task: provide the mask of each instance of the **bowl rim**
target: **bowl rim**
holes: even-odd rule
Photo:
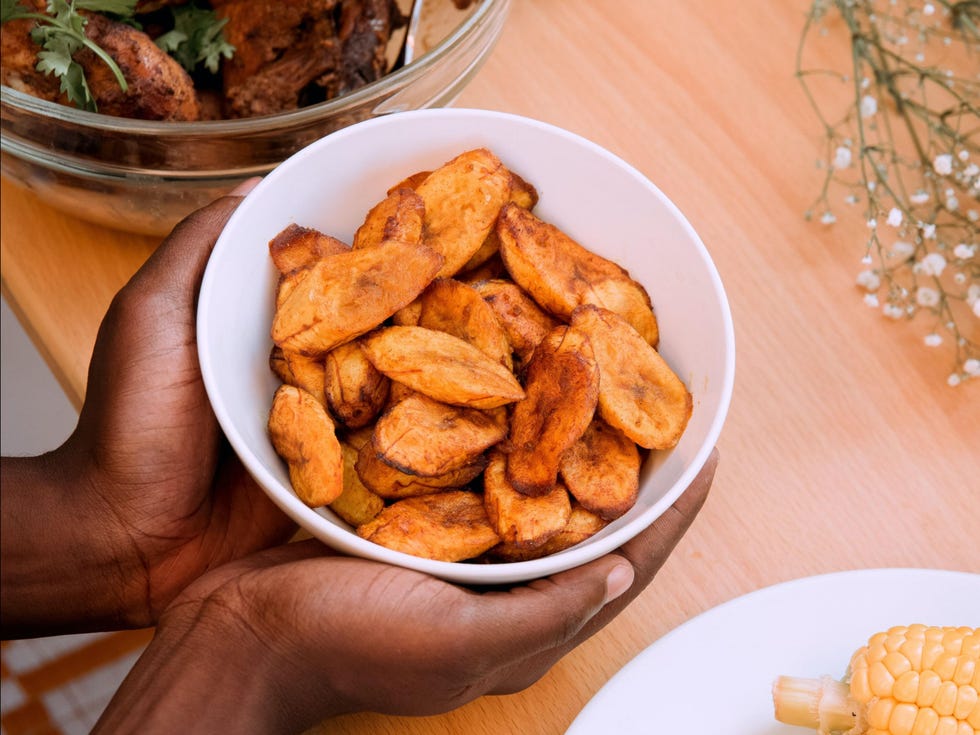
[[[168,135],[179,137],[192,137],[204,134],[221,134],[274,132],[286,127],[314,122],[369,101],[384,89],[397,90],[414,79],[423,76],[443,58],[466,41],[473,30],[495,12],[506,12],[511,0],[481,0],[470,15],[435,47],[409,64],[351,92],[335,98],[295,110],[247,118],[193,121],[160,121],[118,117],[85,110],[35,97],[7,85],[0,85],[0,102],[25,111],[57,119],[101,132],[112,132],[151,136]]]
[[[324,543],[345,552],[421,572],[449,581],[467,584],[507,584],[541,578],[585,564],[617,549],[655,521],[683,494],[707,461],[717,442],[728,414],[734,388],[735,366],[735,334],[730,304],[719,273],[703,241],[679,208],[648,177],[622,158],[587,138],[556,125],[513,113],[469,108],[439,108],[407,111],[362,121],[328,134],[289,157],[258,184],[246,198],[258,196],[278,179],[288,175],[294,158],[310,155],[311,149],[338,144],[347,136],[363,134],[364,129],[394,125],[408,117],[449,117],[467,121],[470,126],[490,118],[538,128],[590,149],[624,170],[645,187],[671,214],[688,237],[703,262],[719,303],[724,337],[724,364],[717,409],[698,451],[663,497],[628,523],[590,544],[588,553],[579,559],[574,547],[537,559],[489,564],[437,561],[382,547],[337,526],[313,508],[305,505],[288,487],[284,494],[268,490],[281,485],[258,461],[251,461],[251,452],[240,430],[232,423],[215,378],[215,369],[210,352],[202,347],[210,338],[209,316],[211,283],[216,277],[208,262],[200,290],[197,323],[198,350],[203,380],[215,414],[229,442],[258,483],[284,512],[309,531],[310,522],[333,540]],[[232,215],[215,244],[212,255],[230,247],[223,233],[231,231],[246,212],[240,206]],[[343,531],[344,536],[335,536],[335,531]]]

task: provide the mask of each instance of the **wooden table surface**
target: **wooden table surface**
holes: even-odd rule
[[[980,380],[949,387],[950,358],[923,345],[924,327],[888,321],[864,304],[854,282],[863,254],[863,223],[840,222],[831,229],[802,217],[822,182],[817,168],[821,130],[794,77],[794,58],[807,7],[804,1],[745,0],[736,7],[718,0],[659,1],[515,0],[504,32],[492,56],[455,105],[512,111],[563,126],[613,151],[647,174],[683,211],[706,243],[727,288],[736,327],[737,361],[735,394],[719,446],[722,458],[711,496],[697,521],[650,588],[605,630],[560,662],[543,680],[521,694],[482,699],[444,716],[415,719],[356,714],[331,722],[323,733],[561,733],[607,680],[642,649],[685,621],[720,603],[761,587],[817,573],[876,567],[926,567],[980,572],[980,441]],[[62,215],[5,181],[2,190],[2,292],[77,406],[84,397],[86,370],[97,327],[112,296],[151,251],[155,241],[102,229]],[[849,54],[845,36],[834,53]]]

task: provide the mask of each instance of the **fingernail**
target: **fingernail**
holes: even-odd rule
[[[233,190],[229,192],[229,196],[238,196],[243,197],[253,190],[257,184],[261,181],[261,177],[252,177],[237,185]]]
[[[619,563],[609,573],[606,580],[606,589],[605,602],[607,603],[617,598],[626,592],[631,586],[634,580],[635,573],[633,567],[628,563]]]

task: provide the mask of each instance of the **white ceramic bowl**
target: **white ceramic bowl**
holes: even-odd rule
[[[280,508],[311,534],[339,551],[415,569],[452,581],[473,584],[511,583],[541,577],[583,564],[617,548],[651,524],[680,496],[705,462],[720,434],[730,401],[734,377],[734,339],[732,319],[722,283],[708,253],[695,231],[665,195],[635,168],[591,142],[554,126],[504,113],[459,109],[437,109],[401,113],[360,123],[331,134],[292,156],[268,175],[242,202],[217,242],[204,276],[198,310],[198,345],[204,381],[219,423],[248,470]],[[640,496],[633,509],[585,542],[547,558],[513,563],[484,564],[431,561],[384,548],[361,538],[328,509],[312,510],[292,492],[286,467],[270,445],[266,424],[277,383],[268,366],[276,273],[268,255],[268,241],[290,223],[316,228],[348,242],[369,208],[382,199],[388,186],[419,170],[432,169],[465,150],[482,146],[492,149],[506,165],[535,185],[541,198],[534,212],[560,227],[584,245],[623,266],[648,289],[659,317],[661,353],[693,394],[693,415],[681,441],[672,451],[651,453],[642,468]]]

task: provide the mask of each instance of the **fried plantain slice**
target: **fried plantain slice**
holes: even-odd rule
[[[498,251],[488,260],[478,267],[471,270],[462,271],[454,277],[470,285],[474,285],[480,282],[493,279],[510,279],[503,262]]]
[[[387,240],[396,240],[409,243],[417,243],[421,241],[425,206],[422,198],[410,188],[398,188],[388,193],[386,197],[369,211],[363,223],[355,233],[352,245],[353,249],[360,249],[375,246]]]
[[[526,399],[517,403],[512,412],[506,479],[521,493],[536,496],[547,494],[555,486],[562,454],[580,438],[593,418],[599,393],[599,371],[588,336],[574,327],[559,326],[550,331],[534,351],[525,369]]]
[[[302,281],[292,289],[279,305],[274,316],[271,334],[274,342],[284,349],[316,357],[376,327],[397,311],[413,301],[431,282],[443,263],[442,256],[425,246],[395,241],[387,241],[376,246],[325,257],[308,269]]]
[[[499,252],[499,237],[494,226],[489,232],[480,247],[459,271],[463,272],[471,272],[485,264]],[[510,171],[510,194],[508,200],[528,209],[533,208],[538,200],[538,193],[532,185],[514,172]]]
[[[429,494],[446,490],[463,488],[480,475],[486,466],[486,458],[481,454],[469,464],[441,475],[426,477],[404,473],[381,460],[370,441],[360,447],[356,463],[356,470],[363,484],[382,498],[390,500]]]
[[[541,309],[527,293],[511,281],[502,279],[492,279],[473,284],[474,288],[491,307],[499,320],[515,353],[521,361],[526,361],[547,333],[560,324],[555,318]]]
[[[540,546],[533,548],[523,548],[504,542],[490,550],[487,556],[493,560],[509,562],[525,561],[544,557],[567,549],[589,538],[606,526],[608,522],[573,502],[569,520],[564,529]]]
[[[620,316],[608,310],[592,305],[577,307],[572,316],[572,324],[587,334],[593,345],[601,373],[598,413],[604,420],[641,446],[650,449],[667,449],[676,445],[684,431],[692,413],[692,397],[684,384],[655,349]]]
[[[569,492],[585,508],[606,520],[613,520],[622,515],[634,505],[638,496],[641,459],[640,453],[635,442],[600,419],[595,418],[580,439],[564,453],[559,468],[559,474]],[[602,375],[600,371],[600,396]]]
[[[516,491],[506,478],[506,455],[498,450],[493,450],[490,455],[484,475],[484,500],[490,521],[503,542],[518,548],[532,548],[540,546],[563,530],[569,521],[571,510],[569,494],[560,482],[544,495],[532,497]]]
[[[399,189],[407,189],[416,190],[421,183],[431,174],[431,171],[423,170],[414,173],[401,180],[396,184],[387,190],[388,195]]]
[[[323,405],[307,392],[293,386],[283,385],[275,392],[268,422],[270,437],[277,454],[287,462],[291,484],[298,497],[310,507],[320,507],[336,500],[343,490],[343,463],[340,444],[336,436],[333,424]]]
[[[421,312],[421,304],[418,298],[406,306],[394,313],[391,320],[393,325],[400,326],[417,326],[418,324]]]
[[[343,490],[340,496],[329,504],[330,509],[352,526],[357,527],[367,522],[380,513],[384,506],[384,500],[365,486],[362,482],[355,468],[358,452],[354,447],[345,442],[341,442],[343,466]]]
[[[479,249],[493,227],[501,208],[508,199],[511,191],[511,174],[494,154],[485,147],[462,153],[434,171],[419,184],[415,191],[423,198],[425,209],[423,243],[444,256],[445,261],[438,275],[448,277],[457,273]]]
[[[484,451],[504,439],[507,430],[490,416],[479,410],[443,404],[417,393],[404,399],[387,410],[376,423],[372,441],[374,450],[384,462],[406,473],[426,477],[436,477],[473,464]]]
[[[281,349],[274,345],[270,354],[270,366],[272,370],[283,383],[304,389],[316,398],[321,404],[326,405],[324,386],[325,385],[324,364],[319,360]]]
[[[514,375],[506,368],[472,345],[459,338],[443,332],[416,326],[392,326],[375,331],[361,339],[360,344],[368,358],[376,368],[390,378],[438,401],[454,405],[489,409],[523,399],[524,392]]]
[[[477,348],[512,373],[513,369],[512,348],[509,339],[493,309],[472,286],[453,279],[438,278],[419,296],[420,310],[418,326],[443,332],[462,339]]]
[[[659,332],[649,295],[641,284],[631,278],[628,272],[618,265],[586,249],[552,224],[544,222],[522,207],[509,204],[504,206],[498,219],[497,230],[501,240],[501,256],[513,280],[528,292],[537,303],[554,315],[567,322],[574,308],[582,304],[594,304],[618,313],[632,325],[650,345],[657,346]]]
[[[349,251],[350,247],[341,241],[312,228],[305,227],[292,223],[269,242],[270,255],[277,270],[284,275],[310,266],[325,256]]]
[[[387,507],[372,520],[357,529],[358,536],[391,549],[433,560],[453,562],[475,558],[500,542],[488,519],[480,494],[468,491],[458,490],[400,500]]]
[[[355,340],[339,346],[327,353],[324,362],[324,390],[325,402],[332,415],[346,428],[357,428],[368,425],[379,415],[387,400],[390,380],[373,366]]]

